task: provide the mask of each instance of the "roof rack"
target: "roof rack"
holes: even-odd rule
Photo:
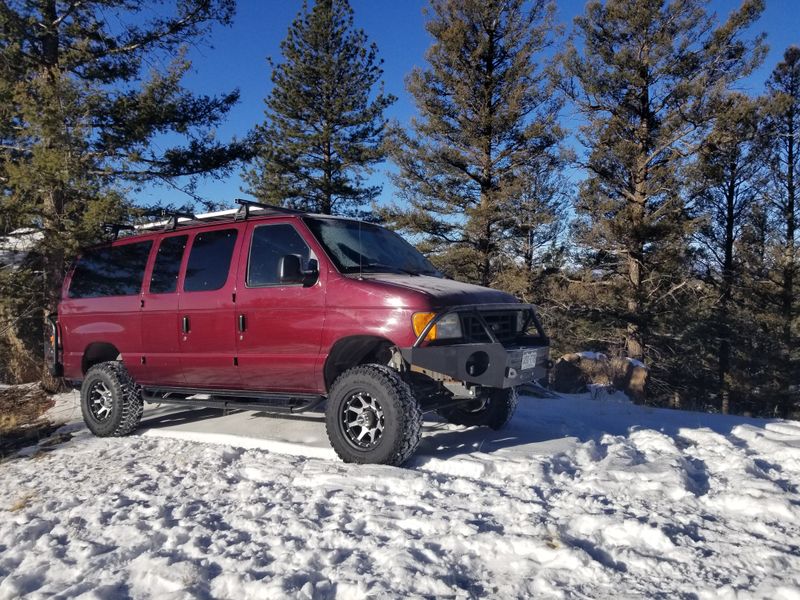
[[[196,220],[195,214],[182,211],[175,211],[163,209],[154,209],[142,213],[142,216],[158,217],[168,219],[163,230],[175,230],[177,227],[179,219]]]
[[[237,198],[235,202],[241,206],[235,217],[237,220],[241,219],[248,220],[250,207],[278,213],[287,214],[306,214],[306,212],[301,210],[279,206],[265,204],[260,202]]]
[[[101,224],[102,230],[109,232],[112,236],[112,240],[117,240],[121,231],[135,230],[134,226],[126,224],[114,223],[110,223],[106,222]]]

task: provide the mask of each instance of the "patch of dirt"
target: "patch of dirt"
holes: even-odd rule
[[[48,394],[38,385],[32,385],[14,386],[0,390],[0,457],[5,456],[21,447],[35,443],[51,434],[58,427],[41,416],[55,404],[53,397]]]

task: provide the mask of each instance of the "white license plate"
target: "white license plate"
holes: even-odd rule
[[[521,366],[521,370],[533,369],[536,365],[538,353],[535,351],[528,351],[523,353]]]

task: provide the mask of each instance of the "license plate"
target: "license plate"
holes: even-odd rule
[[[521,370],[526,370],[534,368],[536,365],[538,353],[535,351],[528,351],[523,353],[521,366]]]

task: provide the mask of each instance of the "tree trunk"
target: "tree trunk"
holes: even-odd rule
[[[645,182],[642,168],[635,184],[635,198],[631,208],[631,223],[632,237],[627,254],[627,271],[629,282],[629,293],[627,303],[628,321],[626,331],[625,351],[627,356],[640,361],[644,361],[644,332],[641,324],[643,320],[643,291],[642,270],[644,258],[644,244],[641,238],[641,231],[644,223],[646,197]]]
[[[628,357],[644,362],[645,334],[642,325],[644,321],[644,303],[643,274],[645,241],[643,235],[648,195],[647,184],[649,164],[649,153],[653,144],[650,117],[650,107],[649,70],[647,64],[649,46],[645,44],[642,49],[642,63],[639,69],[642,83],[639,92],[638,154],[632,179],[632,186],[630,239],[627,250],[627,268],[630,292],[627,303],[628,319],[625,348]]]
[[[795,117],[794,110],[790,107],[787,117],[788,130],[787,135],[787,168],[786,179],[787,199],[785,211],[786,243],[784,250],[783,281],[782,290],[783,334],[785,347],[789,352],[792,346],[792,323],[794,315],[794,272],[796,267],[795,260],[795,240],[796,230],[795,207],[796,203],[794,174],[795,166]]]
[[[492,103],[493,92],[495,83],[494,78],[495,42],[494,31],[490,28],[488,32],[488,48],[485,54],[484,66],[485,70],[483,82],[484,104],[483,109],[484,113],[482,170],[481,177],[480,210],[481,218],[485,220],[481,225],[481,238],[478,244],[479,251],[482,255],[481,276],[481,284],[488,287],[491,283],[491,263],[493,248],[492,222],[493,202],[492,192],[494,184],[493,153],[493,121],[494,111]]]
[[[737,169],[735,163],[730,165],[729,181],[726,192],[725,233],[724,241],[724,255],[722,269],[721,296],[719,314],[720,339],[718,363],[719,371],[719,386],[721,402],[721,410],[722,414],[728,414],[730,409],[730,400],[729,377],[731,366],[731,347],[730,304],[732,296],[734,275],[733,253],[734,243],[735,207]]]
[[[65,265],[65,251],[60,239],[62,229],[66,198],[60,183],[52,182],[50,189],[43,190],[41,199],[42,209],[43,240],[41,244],[43,259],[43,277],[44,295],[43,318],[44,344],[50,344],[50,327],[46,317],[57,311],[63,284]],[[42,68],[56,96],[59,92],[61,75],[59,68],[60,57],[57,7],[56,0],[44,0],[42,4],[42,16],[45,28],[42,38]],[[67,135],[66,131],[54,129],[46,133],[45,147],[57,153]],[[44,365],[42,373],[44,383],[51,388],[56,386]],[[57,123],[61,123],[62,119],[53,119]]]

